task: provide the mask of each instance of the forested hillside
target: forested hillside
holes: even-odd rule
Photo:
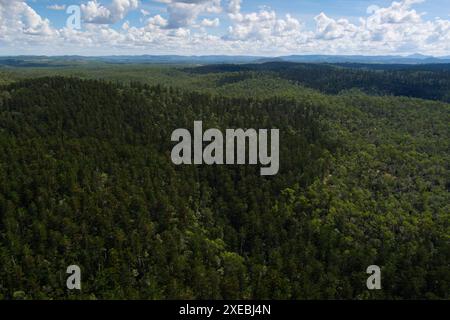
[[[215,82],[216,91],[205,81],[203,93],[135,82],[124,84],[74,78],[52,77],[16,81],[0,86],[0,299],[54,298],[161,299],[377,299],[450,298],[450,209],[449,136],[450,104],[400,97],[372,97],[358,91],[349,91],[335,97],[300,88],[288,79],[281,82],[256,75],[239,81]],[[170,159],[172,130],[192,127],[194,120],[201,120],[208,128],[280,128],[280,173],[273,177],[261,177],[256,166],[174,166]],[[366,287],[366,268],[373,264],[382,266],[384,290],[368,291]],[[82,267],[82,292],[66,290],[66,267],[72,264]],[[225,76],[236,77],[236,72]]]
[[[250,94],[254,89],[258,90],[258,97],[271,95],[273,85],[282,90],[283,94],[292,88],[296,91],[307,88],[334,95],[350,90],[357,89],[370,95],[385,96],[403,96],[447,102],[450,103],[450,64],[410,65],[386,64],[359,64],[355,63],[325,64],[292,63],[286,62],[271,62],[255,64],[228,64],[195,66],[187,65],[121,64],[110,64],[95,60],[83,63],[73,61],[62,65],[59,60],[51,61],[46,64],[33,62],[21,67],[13,64],[7,67],[0,65],[0,83],[46,76],[74,76],[85,79],[99,79],[123,83],[138,82],[154,85],[163,84],[168,86],[194,90],[208,91],[212,93],[228,93],[229,86],[244,85],[250,88]]]
[[[251,77],[254,72],[272,74],[283,79],[293,81],[310,88],[319,90],[325,93],[336,94],[342,91],[357,88],[369,94],[403,96],[412,97],[450,102],[450,65],[445,64],[437,65],[422,65],[418,66],[396,65],[341,64],[337,65],[325,64],[306,64],[279,62],[271,62],[262,64],[234,65],[208,65],[185,70],[195,74],[228,74],[232,72],[239,74],[228,78],[231,81]]]

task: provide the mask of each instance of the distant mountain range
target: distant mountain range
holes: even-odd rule
[[[8,56],[0,57],[0,66],[30,67],[51,66],[65,66],[72,63],[95,62],[111,63],[115,64],[136,63],[167,64],[232,64],[255,63],[278,62],[319,63],[350,63],[373,64],[427,64],[450,63],[450,56],[440,57],[427,56],[419,54],[415,54],[408,56],[373,56],[351,55],[295,55],[275,57],[243,56],[212,55],[200,56],[162,55],[142,55],[134,56],[130,55],[118,56],[55,56],[51,57],[45,56]]]

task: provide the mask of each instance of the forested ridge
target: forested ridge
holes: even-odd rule
[[[127,84],[62,77],[49,77],[17,81],[0,86],[0,297],[6,299],[80,299],[382,299],[450,299],[449,130],[450,106],[446,103],[399,97],[370,96],[359,91],[350,91],[334,96],[278,83],[256,75],[225,83],[217,90],[185,90],[133,81]],[[172,131],[178,128],[192,128],[193,120],[202,120],[205,128],[280,128],[280,173],[273,177],[261,177],[256,166],[174,166],[170,159]],[[366,268],[373,263],[382,267],[383,290],[369,292],[366,287]],[[80,292],[66,290],[66,267],[72,264],[81,266],[83,287]],[[263,98],[251,93],[267,91]],[[268,89],[257,88],[265,83]]]
[[[434,65],[402,65],[358,64],[315,64],[279,62],[268,62],[261,64],[231,65],[209,65],[192,68],[186,68],[185,71],[196,74],[226,74],[235,73],[230,77],[224,77],[230,81],[251,77],[256,73],[271,74],[284,79],[296,82],[304,86],[330,94],[337,94],[342,91],[357,88],[369,94],[384,95],[404,96],[450,102],[450,65],[446,64]]]
[[[45,76],[74,76],[85,79],[100,79],[122,83],[139,82],[154,85],[162,84],[167,86],[202,91],[206,90],[210,93],[228,94],[230,86],[239,86],[246,85],[249,89],[246,94],[250,94],[256,89],[258,93],[257,97],[265,97],[273,94],[274,89],[281,89],[284,95],[287,91],[303,91],[307,88],[333,95],[356,89],[370,95],[385,96],[402,96],[447,102],[450,103],[450,64],[423,64],[417,65],[342,63],[338,64],[314,63],[272,62],[247,64],[228,64],[192,66],[182,65],[125,64],[108,64],[95,61],[81,63],[74,61],[70,64],[60,65],[57,60],[44,64],[27,64],[23,67],[10,67],[0,66],[0,83]]]

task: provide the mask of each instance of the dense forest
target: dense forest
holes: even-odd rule
[[[273,64],[241,67],[164,68],[115,67],[99,72],[97,68],[30,70],[2,69],[0,85],[0,299],[400,299],[450,299],[450,156],[448,78],[437,80],[431,71],[413,71],[408,75],[385,71],[354,68],[346,73],[338,66],[299,65],[275,68]],[[280,128],[280,173],[272,177],[260,177],[257,166],[175,166],[170,159],[172,131],[178,128],[191,128],[194,120],[201,120],[208,128]],[[72,264],[80,265],[82,272],[82,291],[66,290],[66,267]],[[382,290],[368,291],[366,268],[374,263],[382,268]],[[440,101],[424,100],[390,95],[417,96]]]
[[[281,62],[270,62],[261,64],[235,65],[209,65],[186,69],[187,72],[204,74],[213,73],[227,73],[234,72],[235,74],[227,78],[230,82],[253,76],[254,72],[272,74],[281,78],[296,82],[307,87],[331,94],[337,94],[342,91],[356,88],[373,95],[391,95],[412,97],[450,102],[450,65],[445,64],[412,66],[406,65],[350,64],[340,64],[336,65],[326,64],[305,64]]]
[[[450,103],[450,64],[424,64],[416,65],[394,64],[372,64],[350,63],[328,64],[273,62],[246,64],[211,64],[199,65],[130,64],[108,63],[97,61],[84,62],[51,60],[46,62],[40,61],[13,60],[10,66],[0,63],[0,83],[45,76],[74,76],[85,79],[100,79],[123,83],[138,82],[154,85],[162,84],[168,86],[192,90],[207,90],[211,93],[228,93],[231,86],[245,86],[249,88],[247,95],[252,95],[253,90],[258,90],[258,97],[272,96],[275,88],[284,94],[288,91],[296,96],[298,91],[307,88],[334,95],[357,89],[369,95],[384,96],[402,96],[441,101]]]

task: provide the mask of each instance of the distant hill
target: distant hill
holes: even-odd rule
[[[374,64],[433,64],[450,63],[450,57],[435,57],[416,54],[408,56],[372,56],[350,55],[295,55],[275,57],[253,56],[239,56],[217,55],[195,56],[167,55],[140,55],[136,56],[132,55],[114,56],[55,56],[51,57],[43,56],[20,56],[0,57],[0,66],[32,67],[51,66],[66,64],[93,62],[97,62],[117,64],[131,63],[168,64],[236,64],[255,63],[278,62],[317,63],[351,63]]]
[[[420,64],[443,63],[450,63],[450,58],[438,58],[436,57],[419,55],[415,54],[416,55],[404,56],[370,56],[348,55],[337,56],[323,55],[297,55],[282,57],[282,60],[288,62],[321,63],[362,63],[385,64]]]

